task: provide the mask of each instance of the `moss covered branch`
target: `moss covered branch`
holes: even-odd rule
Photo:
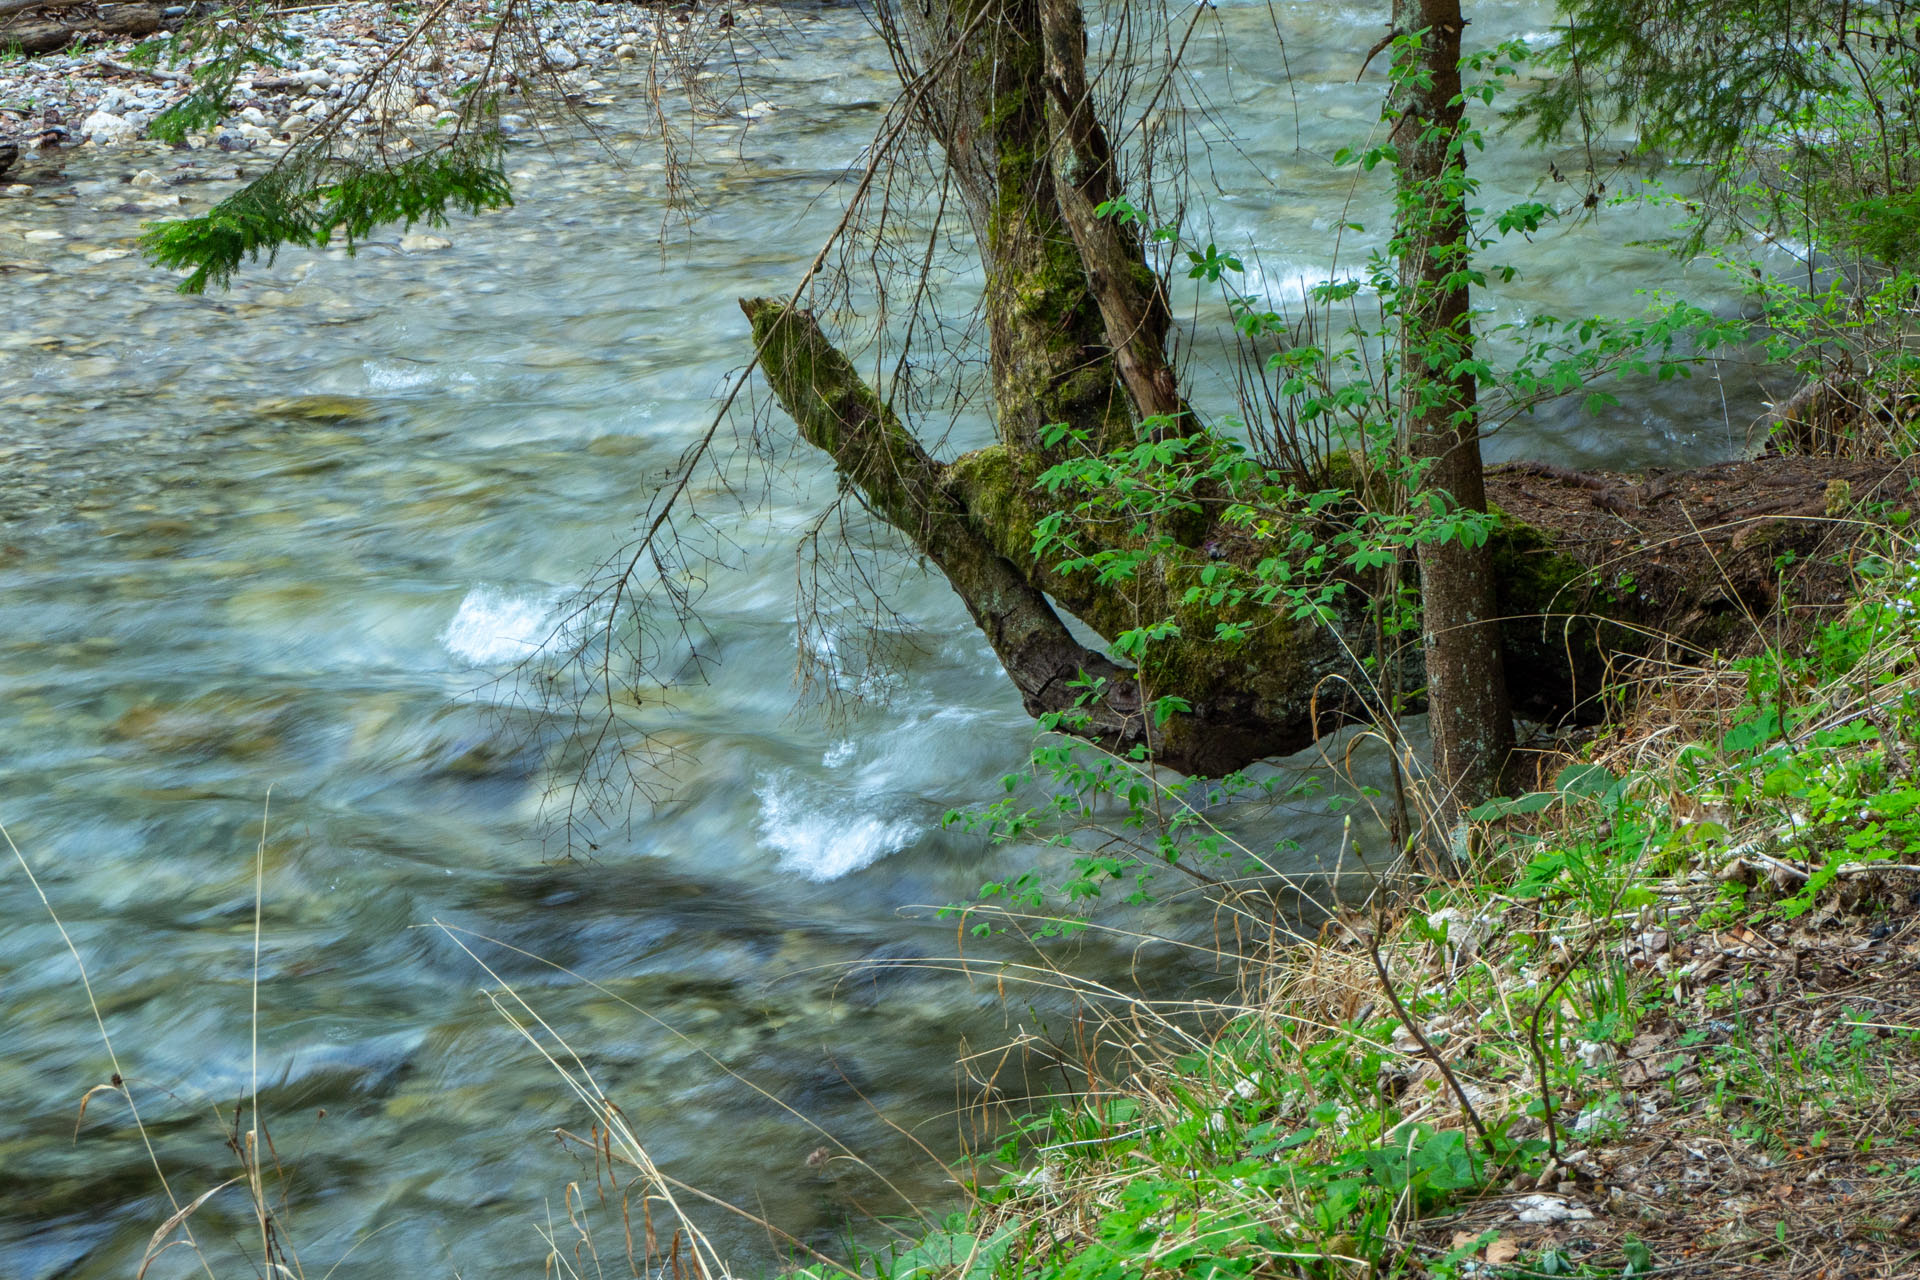
[[[809,312],[765,298],[742,300],[769,384],[808,442],[826,453],[874,512],[912,540],[949,581],[992,646],[1032,715],[1072,712],[1084,718],[1087,735],[1120,752],[1147,743],[1148,728],[1132,673],[1076,640],[1041,592],[982,535],[948,482],[947,469],[928,454],[826,338]],[[1086,677],[1102,682],[1098,695],[1087,695]]]

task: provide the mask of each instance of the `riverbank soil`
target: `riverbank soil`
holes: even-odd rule
[[[1748,1275],[1833,1280],[1894,1280],[1920,1274],[1920,1049],[1920,873],[1887,871],[1795,924],[1732,920],[1710,925],[1696,908],[1690,937],[1672,921],[1643,932],[1621,958],[1631,983],[1671,983],[1683,996],[1657,1005],[1595,1075],[1606,1082],[1591,1118],[1564,1159],[1536,1176],[1516,1176],[1502,1191],[1423,1225],[1417,1251],[1439,1257],[1492,1233],[1496,1239],[1471,1251],[1488,1262],[1554,1254],[1580,1264],[1655,1259],[1647,1274],[1718,1280]],[[1715,891],[1702,885],[1690,905],[1702,908]]]
[[[1521,706],[1539,718],[1593,721],[1604,711],[1600,692],[1671,662],[1691,664],[1789,642],[1844,613],[1853,603],[1857,563],[1882,528],[1903,527],[1911,512],[1920,466],[1877,459],[1770,456],[1691,469],[1645,473],[1587,472],[1527,461],[1494,468],[1487,477],[1488,502],[1509,519],[1508,554],[1501,560],[1505,639]]]

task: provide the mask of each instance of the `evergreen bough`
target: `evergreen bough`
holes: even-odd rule
[[[199,216],[154,225],[142,236],[141,249],[160,267],[192,270],[178,287],[181,293],[200,294],[211,284],[225,287],[244,260],[272,259],[282,245],[326,246],[339,233],[350,253],[377,227],[396,224],[407,230],[417,224],[444,227],[450,210],[475,214],[512,205],[512,193],[504,168],[503,138],[496,127],[462,134],[416,156],[395,160],[320,155],[288,160]]]

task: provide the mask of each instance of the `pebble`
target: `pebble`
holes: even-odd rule
[[[152,169],[141,169],[129,181],[129,185],[138,188],[152,189],[163,185],[163,181]]]
[[[454,26],[444,31],[446,41],[417,43],[385,100],[367,101],[358,96],[364,78],[399,49],[412,27],[393,5],[362,1],[287,13],[285,32],[302,43],[281,65],[252,72],[270,88],[243,76],[228,116],[188,139],[189,147],[244,151],[266,146],[279,135],[303,136],[315,122],[347,110],[348,138],[382,118],[400,117],[417,129],[438,128],[491,59],[484,39],[462,43]],[[0,142],[64,118],[74,141],[117,147],[144,137],[152,119],[187,93],[186,82],[131,83],[101,75],[101,60],[124,62],[137,40],[126,37],[0,64],[0,101],[34,103],[37,113],[58,112],[49,118],[0,116]],[[541,7],[540,51],[550,68],[565,77],[568,92],[581,92],[594,68],[632,62],[656,41],[652,17],[638,20],[630,7],[560,0]],[[741,6],[723,11],[737,24],[758,19],[753,7]],[[218,51],[209,44],[207,54],[171,69],[190,75]],[[723,21],[717,5],[710,14],[695,9],[691,24]],[[681,41],[691,34],[681,15],[667,34]],[[503,119],[503,133],[527,128],[524,116]],[[23,193],[9,186],[0,193],[15,198]]]
[[[86,117],[81,126],[81,133],[98,145],[117,145],[131,141],[138,137],[141,129],[126,119],[109,111],[98,110]]]
[[[408,253],[437,251],[451,247],[451,241],[444,238],[422,233],[411,233],[402,237],[399,248]]]

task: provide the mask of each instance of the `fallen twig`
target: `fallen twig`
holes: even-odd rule
[[[103,54],[95,59],[97,65],[117,73],[149,77],[163,82],[187,85],[191,85],[191,75],[157,68],[140,67],[115,61]]]

